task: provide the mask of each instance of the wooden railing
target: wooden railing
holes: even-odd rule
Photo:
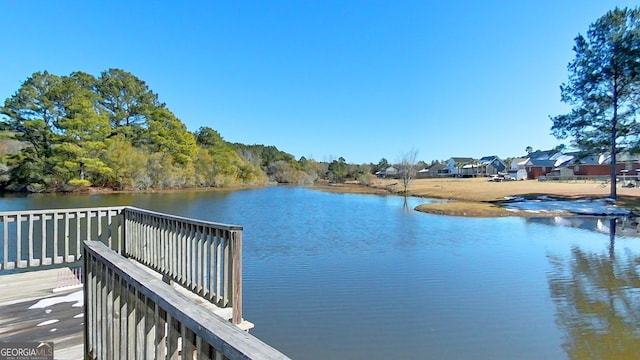
[[[35,269],[43,266],[76,262],[80,258],[82,246],[81,242],[85,240],[101,241],[120,254],[136,260],[163,275],[166,281],[173,281],[217,306],[232,309],[231,319],[234,324],[242,323],[242,227],[192,219],[149,211],[132,207],[106,207],[96,208],[68,209],[0,212],[1,230],[0,270]]]
[[[238,325],[242,320],[242,226],[222,224],[174,216],[135,208],[128,207],[124,209],[126,245],[124,255],[140,262],[198,295],[221,307],[233,307],[232,321]]]
[[[286,359],[286,356],[254,337],[223,320],[177,292],[170,286],[111,250],[101,242],[87,241],[84,247],[85,294],[85,357],[89,359],[179,359]]]
[[[78,262],[82,250],[81,241],[87,239],[100,240],[115,250],[122,251],[123,247],[123,219],[122,212],[125,207],[106,207],[100,208],[66,209],[0,212],[1,229],[0,270],[25,269],[58,264]]]

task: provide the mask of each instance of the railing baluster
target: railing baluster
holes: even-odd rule
[[[178,223],[179,231],[180,235],[178,245],[180,250],[178,260],[180,262],[179,273],[179,280],[182,284],[186,282],[185,272],[186,274],[186,253],[187,255],[186,246],[186,241],[187,237],[186,233],[185,224]]]
[[[191,330],[183,323],[181,327],[182,341],[182,359],[194,359],[195,345],[195,336]]]
[[[223,249],[222,245],[223,239],[221,235],[223,231],[219,230],[217,234],[218,235],[215,254],[216,258],[216,275],[215,277],[216,287],[215,291],[216,295],[216,303],[218,304],[222,303],[222,282],[221,280],[223,276],[222,269],[222,257]]]
[[[97,217],[96,216],[97,230],[97,239],[102,242],[107,243],[110,247],[110,241],[109,241],[103,237],[102,224],[103,226],[103,219],[102,215],[103,211],[99,209],[96,211]]]
[[[48,221],[47,217],[48,217],[46,213],[43,213],[41,216],[41,265],[50,265],[51,263],[51,259],[47,257],[47,235],[48,237],[47,230],[47,225]]]
[[[111,350],[112,358],[115,359],[119,358],[119,354],[121,345],[121,334],[120,336],[121,323],[120,319],[121,319],[120,313],[121,307],[121,298],[120,277],[114,272],[111,283],[112,289],[112,300],[111,304],[112,312],[109,320],[112,324],[112,343]]]
[[[160,271],[164,274],[170,273],[169,272],[167,252],[169,245],[167,242],[167,220],[163,218],[160,221],[160,235],[159,233],[160,240],[159,244],[160,248],[159,247],[160,264],[161,262]]]
[[[179,354],[180,350],[178,342],[180,335],[179,331],[180,325],[178,321],[169,313],[167,313],[167,355],[169,359],[179,359]]]
[[[62,263],[62,258],[58,256],[59,250],[58,251],[59,237],[59,222],[58,213],[54,211],[52,215],[53,219],[53,256],[52,256],[54,265],[55,264]]]
[[[84,277],[85,283],[83,296],[85,309],[84,324],[95,323],[94,313],[95,309],[93,302],[95,298],[94,292],[95,287],[94,282],[95,278],[94,274],[93,265],[94,257],[91,255],[84,257]],[[84,326],[85,342],[85,355],[93,356],[92,348],[93,350],[95,347],[95,337],[93,333],[94,327]]]
[[[75,213],[76,219],[76,241],[78,245],[78,248],[81,248],[81,244],[83,240],[95,240],[90,237],[89,229],[89,213],[87,210],[87,234],[85,239],[82,239],[81,232],[81,215],[80,211],[76,211]],[[77,253],[79,257],[79,251],[82,249],[78,249]]]
[[[120,338],[119,359],[127,359],[128,352],[129,346],[129,332],[128,334],[129,327],[128,325],[129,303],[128,299],[129,295],[128,289],[128,285],[124,279],[120,277],[118,286],[120,293]]]
[[[96,321],[95,325],[96,329],[96,344],[97,346],[96,353],[99,354],[100,358],[104,358],[105,354],[103,352],[104,348],[103,344],[105,343],[100,339],[104,339],[103,324],[104,324],[103,320],[104,316],[102,304],[102,296],[104,288],[103,287],[103,267],[106,266],[102,263],[97,263],[96,276],[96,316]]]
[[[209,289],[210,293],[208,296],[209,300],[213,302],[213,303],[217,303],[217,266],[217,244],[218,234],[221,229],[213,229],[212,231],[209,248],[210,246],[210,260],[209,271],[210,275],[209,284],[210,284]]]
[[[28,250],[28,266],[35,266],[40,265],[35,263],[34,254],[34,218],[33,220],[34,214],[29,214],[28,217],[27,228]]]
[[[164,310],[156,303],[155,319],[154,320],[156,333],[155,334],[155,359],[165,359],[167,355],[167,332],[166,325],[167,327],[166,319],[167,315],[165,310]]]
[[[145,307],[146,303],[146,299],[142,293],[136,288],[136,329],[135,333],[136,343],[136,359],[145,359],[145,323],[146,311]]]
[[[176,241],[175,236],[175,232],[173,220],[167,220],[167,244],[166,248],[168,261],[168,273],[170,277],[174,277],[175,271],[175,265],[176,249],[175,245]]]
[[[136,353],[137,338],[136,335],[136,305],[137,301],[136,290],[132,284],[128,284],[127,289],[128,297],[127,320],[127,330],[126,328],[128,342],[127,345],[127,356],[123,358],[135,359]]]
[[[210,359],[211,354],[210,351],[210,346],[204,342],[200,336],[196,336],[195,343],[196,341],[196,358],[199,360],[206,359]]]
[[[71,260],[69,254],[69,235],[70,237],[69,228],[69,213],[64,213],[64,261],[66,262],[70,262]]]
[[[9,257],[9,247],[8,249],[9,241],[9,215],[2,215],[3,229],[3,263],[1,268],[0,266],[0,270],[3,270],[13,268],[10,264]]]
[[[195,237],[196,233],[194,224],[189,224],[188,226],[189,232],[188,230],[187,251],[187,285],[189,289],[193,291],[195,287],[194,286],[195,259],[194,257],[195,245]]]
[[[21,216],[17,214],[16,220],[17,218],[16,225],[16,267],[18,268],[22,268],[21,252],[22,244],[22,235],[21,237],[22,229]]]
[[[197,246],[196,269],[196,274],[197,292],[201,297],[204,292],[203,283],[204,285],[203,269],[203,265],[205,258],[203,258],[204,240],[204,227],[198,225],[197,240]]]
[[[114,350],[113,346],[115,342],[114,331],[114,310],[113,305],[114,301],[113,286],[114,277],[113,270],[107,267],[105,275],[105,286],[106,290],[105,297],[105,303],[104,307],[105,311],[104,315],[106,324],[106,331],[105,335],[107,340],[107,346],[105,346],[105,351],[106,355],[105,359],[110,359],[114,358]]]
[[[231,295],[230,287],[231,285],[230,277],[232,272],[231,263],[231,242],[230,240],[231,236],[231,232],[227,231],[225,233],[224,258],[224,272],[223,279],[224,283],[223,288],[223,306],[228,306]]]
[[[145,306],[146,310],[145,321],[145,350],[145,359],[153,359],[156,351],[156,327],[157,325],[155,321],[156,320],[157,306],[152,300],[147,297]]]

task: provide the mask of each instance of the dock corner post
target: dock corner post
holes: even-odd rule
[[[242,230],[237,230],[232,232],[232,299],[232,305],[233,309],[232,316],[232,323],[236,325],[240,324],[242,321]]]
[[[84,359],[91,359],[89,346],[90,342],[89,335],[89,323],[88,308],[89,306],[88,283],[90,280],[90,273],[88,257],[88,253],[85,242],[82,242],[83,252],[82,256],[83,260],[83,276],[84,282],[83,289],[84,311],[84,327],[83,331],[84,341]]]

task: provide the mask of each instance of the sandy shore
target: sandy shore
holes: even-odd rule
[[[607,198],[610,191],[610,184],[603,187],[600,183],[588,182],[541,182],[533,180],[523,181],[489,182],[484,178],[469,178],[465,179],[447,178],[440,179],[416,179],[412,181],[408,191],[410,195],[439,199],[445,199],[453,201],[436,204],[422,205],[415,210],[431,213],[462,216],[485,217],[514,216],[534,216],[529,213],[508,211],[500,206],[506,197],[517,196],[532,198],[543,195],[569,199],[588,198]],[[369,186],[359,186],[346,184],[338,186],[333,186],[333,191],[359,192],[384,192],[397,193],[403,190],[401,180],[383,179],[377,179]],[[616,205],[633,210],[640,208],[640,188],[625,188],[617,187],[618,199]],[[550,213],[546,215],[557,215]]]

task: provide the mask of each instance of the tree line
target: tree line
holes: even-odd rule
[[[66,76],[55,75],[46,71],[35,73],[25,80],[13,96],[9,97],[0,108],[0,189],[7,191],[73,191],[93,186],[121,189],[150,189],[255,185],[271,182],[300,184],[313,182],[319,179],[342,180],[349,177],[355,178],[369,172],[370,167],[349,165],[342,159],[324,163],[302,157],[298,160],[273,146],[228,143],[214,128],[202,127],[191,133],[182,122],[141,79],[121,69],[108,69],[97,76],[78,71]]]

